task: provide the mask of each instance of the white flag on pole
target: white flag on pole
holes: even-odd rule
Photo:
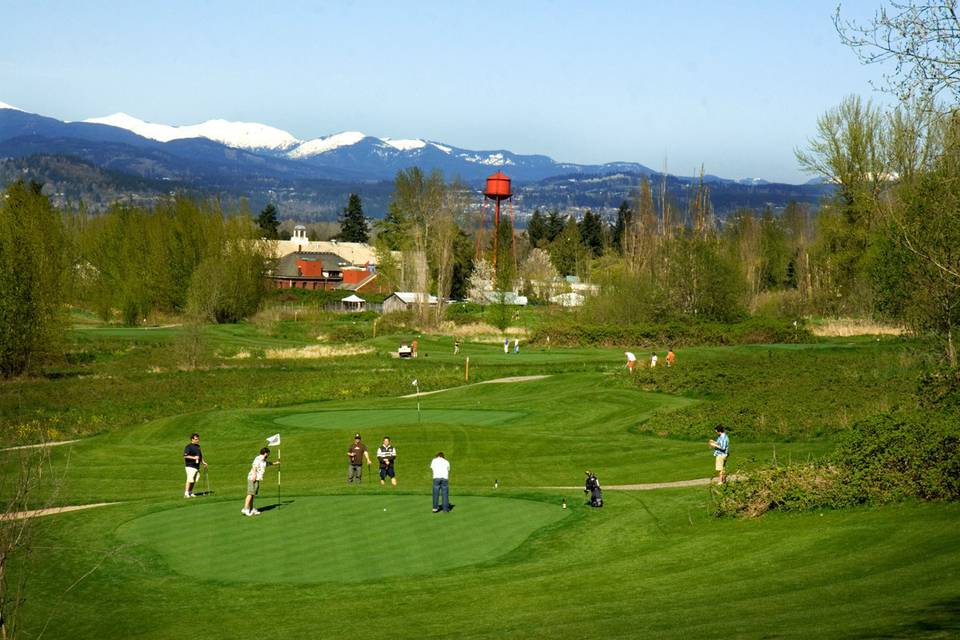
[[[412,385],[414,386],[418,386],[418,381],[419,380],[415,379],[412,381]]]
[[[281,442],[280,434],[278,433],[266,439],[269,446],[280,446]]]

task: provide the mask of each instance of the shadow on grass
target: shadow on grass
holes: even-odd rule
[[[279,502],[268,505],[263,506],[258,509],[261,513],[277,509],[281,506],[285,505],[289,505],[295,501],[294,499],[290,499],[286,500],[283,500]]]
[[[923,638],[960,637],[960,597],[947,600],[935,602],[917,611],[915,620],[865,634],[858,637],[865,638]]]

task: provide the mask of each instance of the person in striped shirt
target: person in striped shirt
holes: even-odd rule
[[[394,487],[398,484],[395,475],[395,468],[396,450],[392,445],[389,437],[385,437],[381,446],[378,447],[376,454],[379,464],[380,484],[384,486],[387,475],[391,478],[391,482]]]
[[[721,425],[717,425],[715,429],[717,436],[716,440],[711,439],[708,443],[713,450],[713,454],[715,458],[715,468],[719,475],[719,483],[722,484],[726,482],[726,464],[729,451],[729,440],[728,436],[725,432],[725,428]]]

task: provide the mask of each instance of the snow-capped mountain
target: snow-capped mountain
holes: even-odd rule
[[[147,122],[124,113],[117,113],[109,116],[87,119],[83,122],[109,125],[128,130],[146,138],[162,142],[192,138],[207,138],[231,147],[252,150],[286,151],[302,143],[288,132],[259,123],[233,122],[220,119],[210,120],[196,125],[174,126],[164,124]]]
[[[10,105],[6,103],[0,102],[0,109],[7,109],[17,111],[22,111],[22,109],[20,109],[12,105]]]

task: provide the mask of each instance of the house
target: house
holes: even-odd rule
[[[314,290],[332,290],[337,288],[343,283],[343,269],[342,260],[337,254],[316,252],[298,252],[283,256],[278,262],[271,276],[275,288],[296,288]]]
[[[291,240],[270,241],[270,250],[278,265],[269,276],[276,288],[343,289],[361,293],[383,293],[387,291],[377,273],[376,265],[377,259],[375,249],[368,244],[331,241],[310,241],[306,234],[306,228],[302,225],[297,225]]]
[[[395,292],[383,301],[383,313],[388,313],[396,311],[404,311],[411,308],[420,301],[424,300],[424,294],[411,292]],[[428,306],[436,306],[438,302],[437,298],[430,294],[426,299]]]
[[[320,252],[333,253],[341,257],[345,263],[355,265],[371,265],[375,268],[378,262],[375,249],[370,244],[350,242],[341,242],[336,240],[324,241],[312,241],[308,239],[305,225],[297,225],[290,240],[281,240],[271,241],[273,257],[278,259],[291,253],[300,252]]]

